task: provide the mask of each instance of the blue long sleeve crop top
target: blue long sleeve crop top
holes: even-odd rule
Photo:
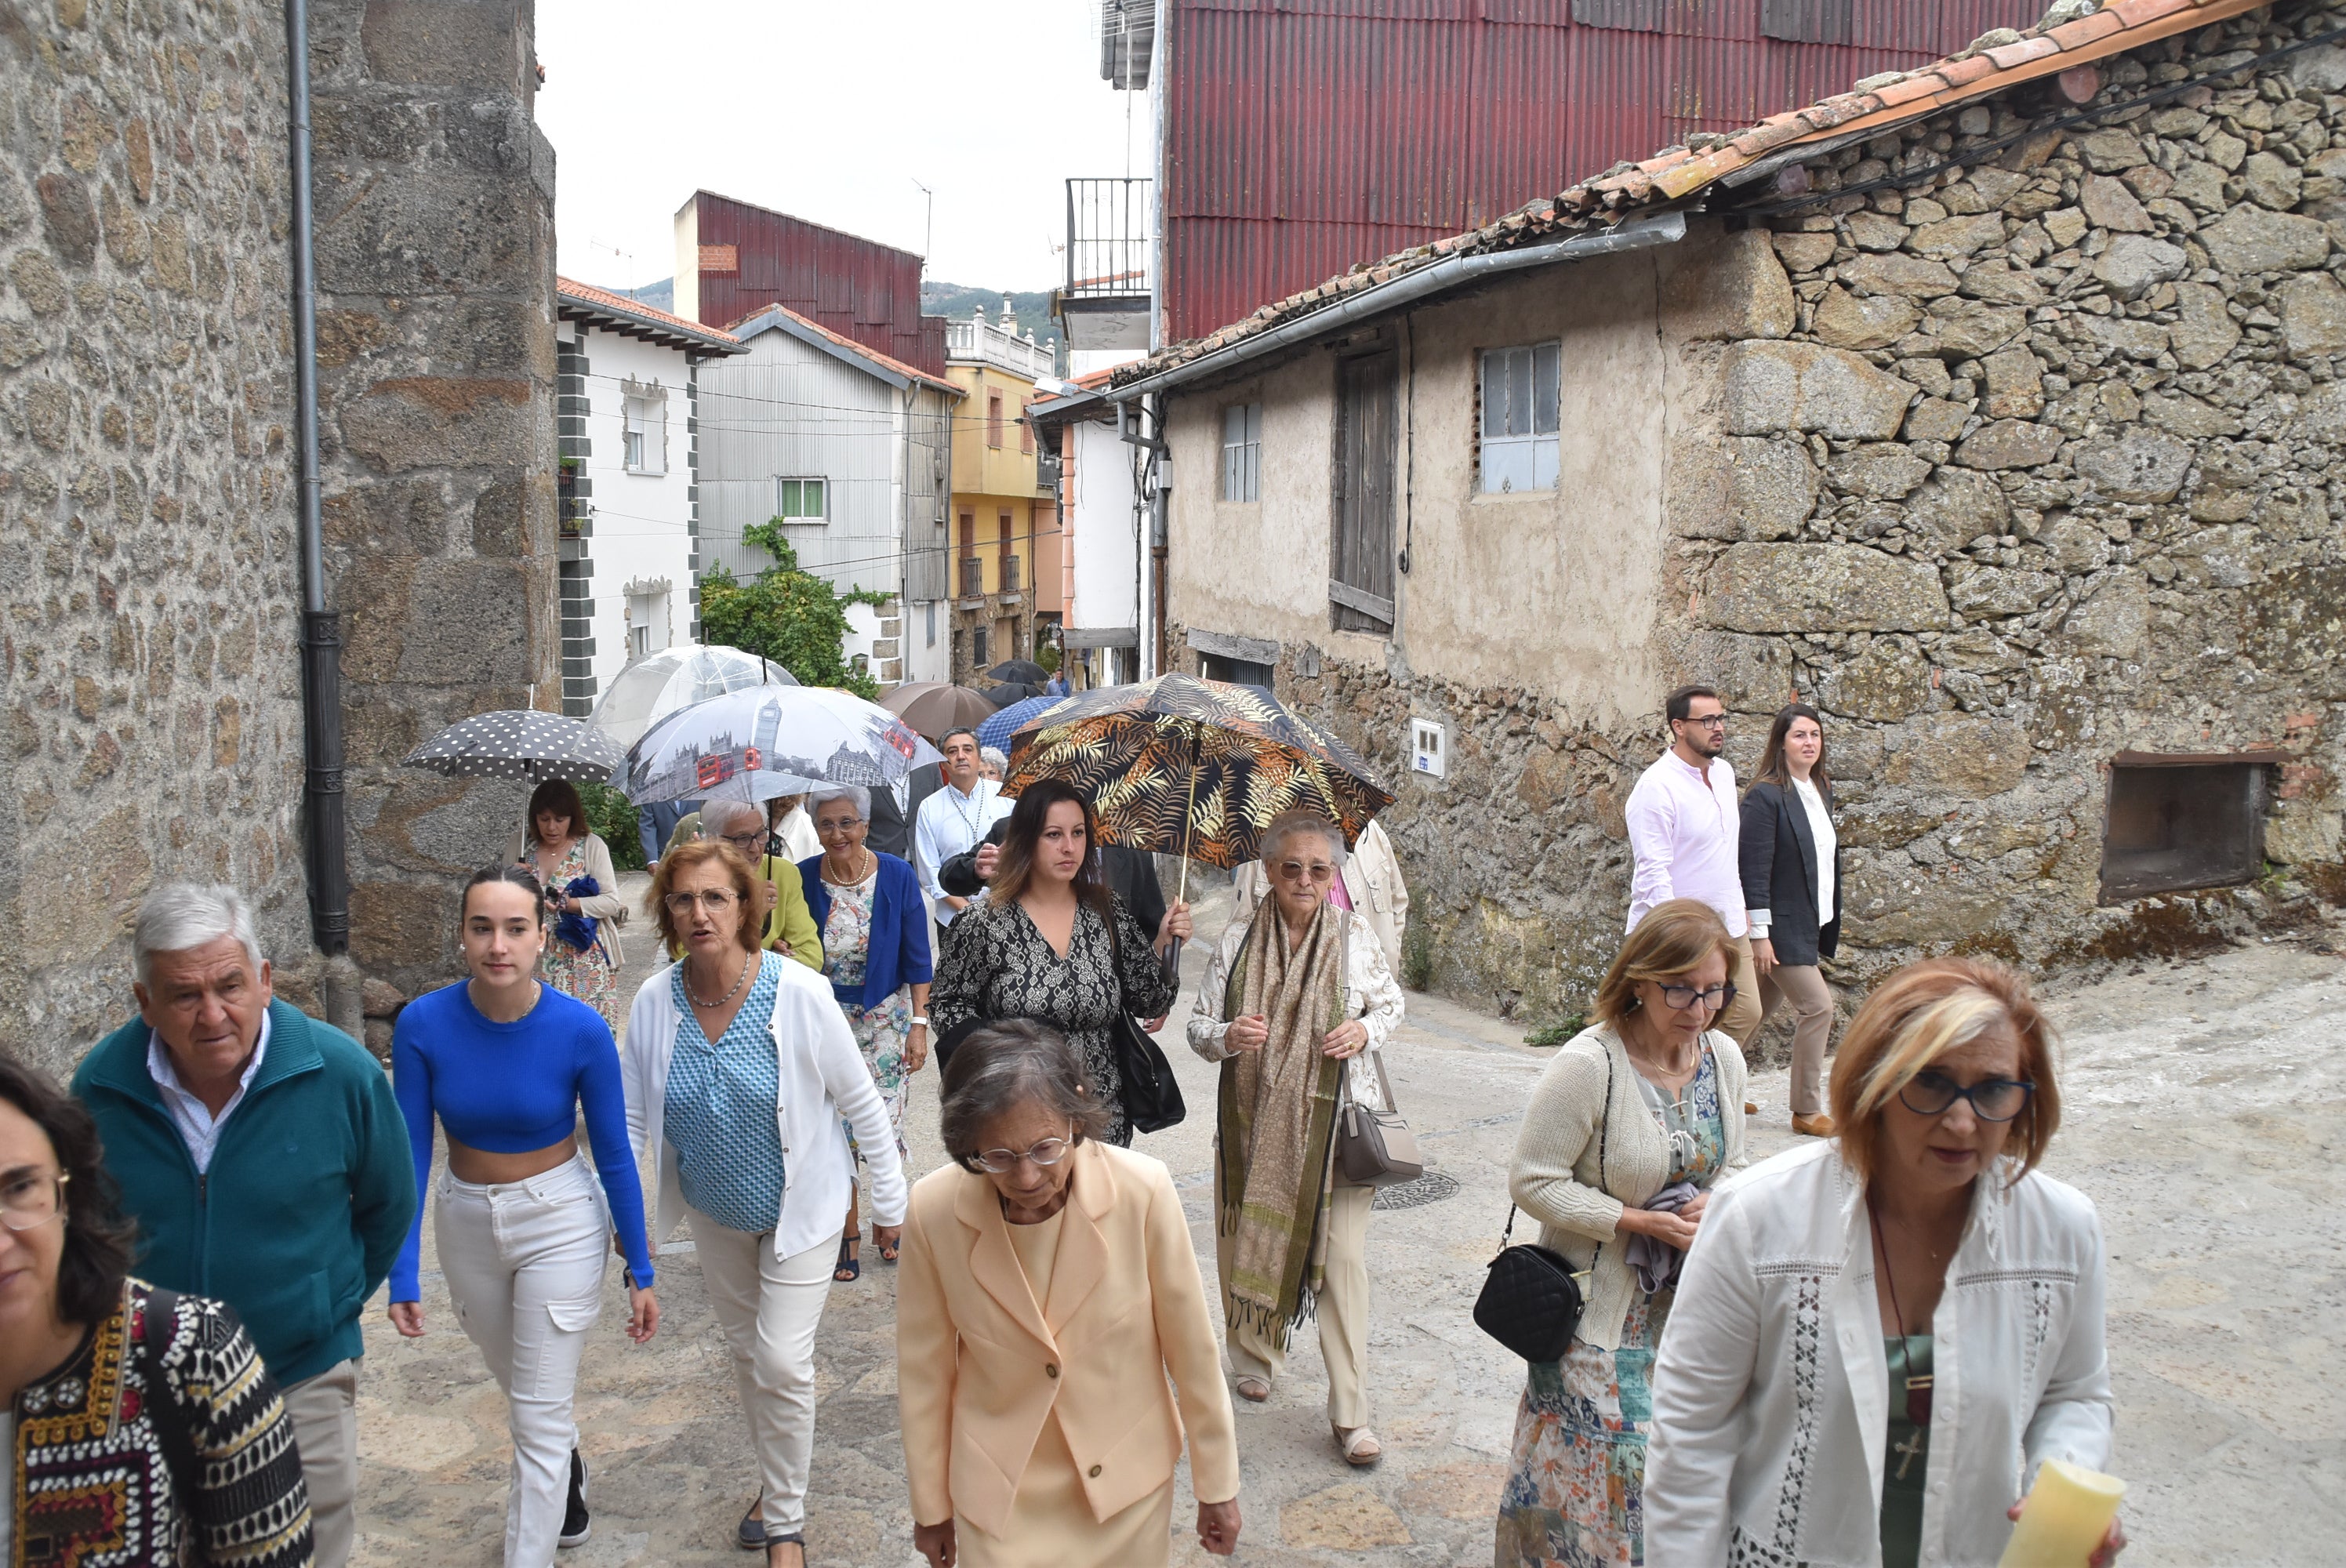
[[[465,981],[417,997],[401,1012],[394,1031],[393,1058],[395,1095],[409,1128],[418,1194],[428,1190],[434,1140],[434,1115],[453,1140],[487,1153],[522,1153],[546,1147],[574,1135],[578,1105],[584,1105],[589,1145],[631,1278],[642,1288],[653,1284],[641,1188],[628,1137],[619,1058],[610,1030],[594,1008],[543,984],[534,1010],[515,1023],[500,1023],[482,1015],[470,998]],[[422,1202],[391,1275],[392,1300],[417,1300]]]

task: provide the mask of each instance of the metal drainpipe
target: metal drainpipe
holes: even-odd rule
[[[314,942],[327,960],[324,992],[330,1021],[355,1034],[362,1021],[357,968],[349,958],[350,882],[347,864],[339,616],[327,605],[322,542],[318,427],[315,275],[307,0],[286,0],[291,188],[291,226],[295,351],[295,417],[302,604],[301,656],[304,715],[304,847]]]
[[[1168,603],[1167,571],[1168,562],[1168,501],[1172,482],[1167,471],[1169,466],[1169,448],[1164,443],[1164,398],[1157,395],[1148,401],[1149,428],[1155,444],[1150,454],[1151,495],[1150,500],[1153,570],[1155,665],[1158,676],[1169,671],[1166,618]]]

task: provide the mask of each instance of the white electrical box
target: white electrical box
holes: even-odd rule
[[[1447,727],[1437,720],[1413,718],[1411,724],[1412,770],[1415,773],[1439,779],[1446,776],[1448,748]]]

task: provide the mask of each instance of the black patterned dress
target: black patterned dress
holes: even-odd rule
[[[239,1568],[305,1568],[312,1560],[312,1524],[298,1451],[279,1390],[233,1313],[218,1300],[179,1296],[167,1319],[150,1309],[150,1287],[128,1280],[119,1308],[92,1328],[68,1361],[20,1391],[13,1404],[14,1563],[23,1568],[173,1568],[185,1561]],[[149,1380],[148,1368],[159,1369],[160,1387]]]
[[[1112,944],[1106,923],[1089,905],[1080,906],[1065,959],[1056,954],[1021,907],[987,899],[969,906],[950,927],[930,996],[931,1028],[940,1040],[966,1020],[1032,1019],[1058,1030],[1078,1049],[1113,1113],[1107,1141],[1127,1146],[1132,1136],[1123,1105],[1113,1033],[1119,1013],[1152,1020],[1169,1012],[1178,994],[1178,982],[1165,979],[1148,934],[1111,892],[1117,933]]]

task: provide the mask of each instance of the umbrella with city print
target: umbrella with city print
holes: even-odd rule
[[[683,799],[757,802],[837,783],[892,789],[913,768],[942,760],[941,753],[891,711],[841,689],[763,685],[730,691],[677,710],[651,726],[627,752],[621,783],[636,804]]]
[[[1367,764],[1345,743],[1258,688],[1171,673],[1145,683],[1102,688],[1070,698],[1030,720],[1015,733],[1005,796],[1044,779],[1063,779],[1092,799],[1105,841],[1232,868],[1258,856],[1260,832],[1283,810],[1308,808],[1338,823],[1349,846],[1393,797],[1372,778]]]

